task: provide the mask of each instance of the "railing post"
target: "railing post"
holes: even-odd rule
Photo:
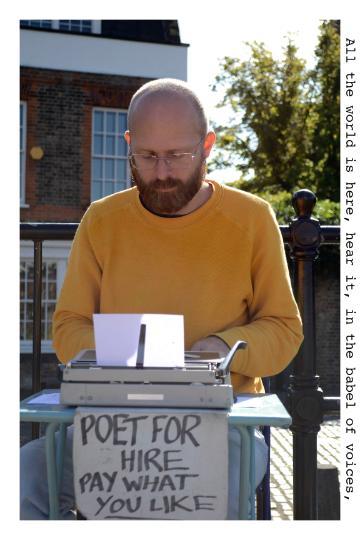
[[[34,240],[34,267],[33,290],[33,351],[32,374],[32,394],[39,392],[41,389],[41,372],[40,368],[41,364],[41,322],[42,300],[42,240]],[[32,439],[39,437],[39,423],[32,423]]]
[[[294,361],[294,370],[290,378],[288,393],[288,401],[292,418],[292,424],[290,428],[293,433],[293,508],[295,520],[312,520],[317,519],[317,435],[322,421],[323,399],[322,391],[319,387],[319,377],[316,372],[315,311],[314,280],[314,262],[318,255],[318,250],[321,240],[321,229],[318,220],[311,218],[311,214],[316,202],[316,197],[311,191],[304,189],[294,193],[292,203],[297,215],[290,225],[290,240],[291,258],[295,261],[294,292],[299,308],[303,323],[304,341]]]

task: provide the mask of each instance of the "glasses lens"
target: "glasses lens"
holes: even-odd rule
[[[193,156],[189,153],[184,153],[180,154],[175,154],[167,158],[166,161],[170,167],[175,169],[178,168],[186,168],[190,167],[193,159]]]
[[[132,156],[132,160],[133,164],[137,169],[142,170],[150,170],[154,168],[156,164],[157,160],[156,156],[136,154]]]
[[[135,154],[131,156],[132,163],[137,169],[142,170],[149,170],[154,169],[159,159],[164,161],[166,165],[169,169],[174,169],[187,168],[191,166],[193,159],[193,155],[189,153],[180,153],[176,154],[170,155],[166,157],[160,157],[149,155]]]

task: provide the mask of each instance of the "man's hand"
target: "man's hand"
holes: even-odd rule
[[[223,357],[226,356],[230,349],[224,341],[219,338],[215,336],[208,336],[210,337],[203,338],[197,341],[192,345],[191,350],[194,351],[218,352],[222,358]]]

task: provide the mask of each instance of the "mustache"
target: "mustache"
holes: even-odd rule
[[[164,180],[156,179],[152,181],[148,184],[148,188],[153,189],[167,189],[171,188],[176,187],[182,184],[180,180],[175,178],[168,178]]]

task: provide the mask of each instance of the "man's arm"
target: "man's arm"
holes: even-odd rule
[[[236,326],[217,332],[212,336],[205,337],[193,344],[192,348],[200,350],[216,350],[223,354],[233,346],[238,339],[248,342],[247,348],[237,353],[231,366],[231,371],[250,377],[261,377],[274,375],[282,371],[294,357],[298,350],[303,338],[301,321],[298,309],[293,296],[281,234],[272,210],[266,203],[263,207],[263,215],[258,215],[256,221],[257,225],[254,235],[251,269],[252,291],[251,300],[248,305],[249,322],[242,326]],[[236,278],[234,274],[234,287],[236,287]]]
[[[92,212],[88,210],[84,215],[75,236],[70,253],[66,275],[53,318],[53,346],[60,361],[65,363],[72,359],[81,349],[95,348],[93,327],[92,314],[99,312],[101,277],[102,273],[98,253],[96,253],[89,237],[89,230],[93,223]]]

